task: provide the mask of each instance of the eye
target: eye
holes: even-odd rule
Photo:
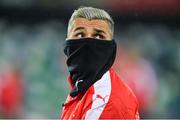
[[[100,34],[96,34],[94,37],[97,39],[104,39],[105,37],[104,36]]]
[[[76,36],[74,37],[80,38],[84,37],[84,33],[78,33],[74,35]]]

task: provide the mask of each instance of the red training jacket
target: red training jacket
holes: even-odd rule
[[[69,95],[68,96],[65,104],[63,108],[61,119],[139,119],[138,108],[138,104],[137,100],[135,96],[128,86],[123,82],[112,68],[104,74],[101,79],[94,83],[84,94],[80,94],[77,96],[73,98]],[[73,86],[71,83],[71,79],[69,76],[68,81],[70,82],[71,88],[72,90]]]

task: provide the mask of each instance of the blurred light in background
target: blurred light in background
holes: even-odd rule
[[[131,1],[123,0],[111,0],[107,1],[103,0],[95,0],[87,1],[79,0],[77,1],[67,0],[2,0],[0,2],[0,118],[59,118],[61,111],[61,104],[64,102],[69,91],[69,87],[66,80],[68,74],[65,62],[65,57],[63,53],[63,43],[66,37],[66,33],[68,20],[73,10],[80,6],[93,6],[103,8],[109,11],[112,15],[115,21],[115,39],[118,44],[118,49],[116,61],[114,67],[121,77],[131,88],[135,92],[140,104],[140,112],[141,118],[180,118],[180,87],[180,75],[180,22],[180,0],[135,0]]]

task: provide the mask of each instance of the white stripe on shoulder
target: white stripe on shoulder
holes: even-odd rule
[[[99,118],[103,111],[106,105],[109,100],[109,99],[111,92],[111,82],[110,73],[108,70],[102,77],[101,79],[96,82],[93,86],[94,87],[94,91],[92,105],[91,109],[88,110],[86,114],[85,119],[99,119]]]

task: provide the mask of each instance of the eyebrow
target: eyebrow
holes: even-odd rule
[[[102,30],[97,28],[93,28],[93,30],[97,33],[102,33],[106,34],[106,32]],[[74,31],[82,30],[86,29],[83,27],[77,27],[77,29],[76,27]]]
[[[82,30],[86,28],[83,27],[77,27],[74,31]]]
[[[102,30],[95,28],[93,29],[98,33],[102,33],[106,34],[106,32]]]

